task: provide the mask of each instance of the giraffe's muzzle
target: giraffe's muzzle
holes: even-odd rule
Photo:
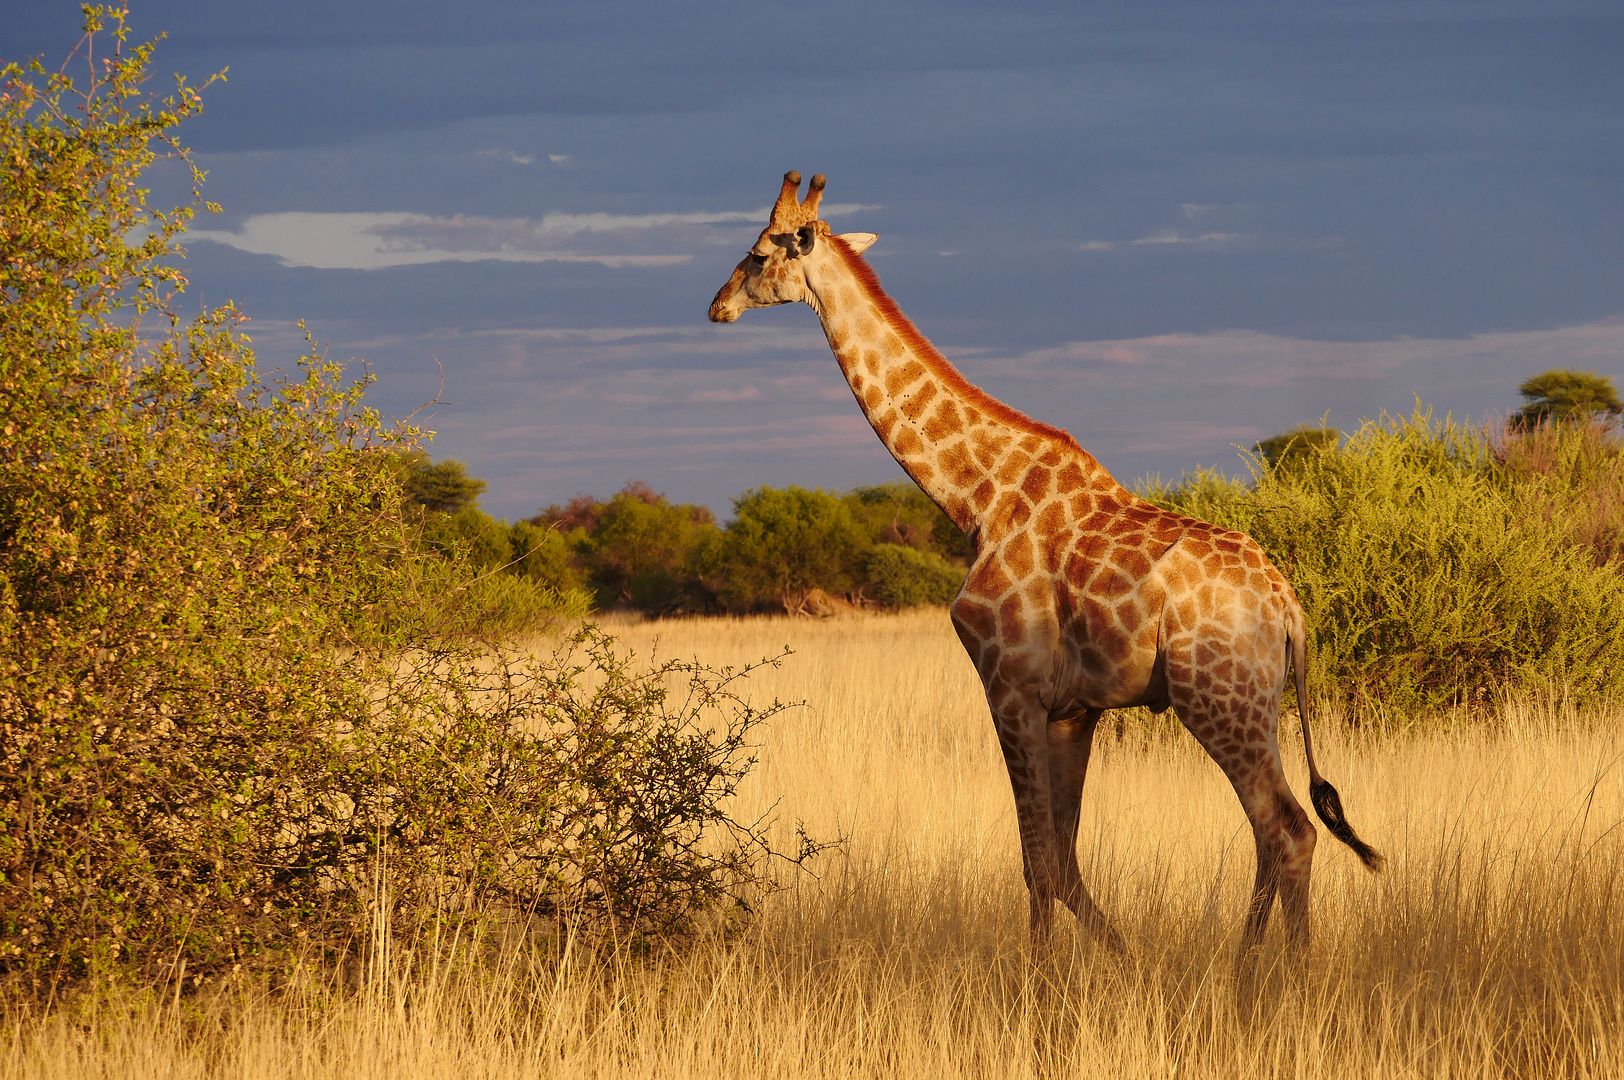
[[[736,268],[729,279],[719,290],[711,304],[708,313],[710,321],[720,323],[731,323],[739,318],[745,308],[738,301],[738,293],[744,279],[743,271]]]

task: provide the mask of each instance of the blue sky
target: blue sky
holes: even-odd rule
[[[1614,2],[830,4],[249,3],[163,0],[134,8],[137,35],[168,31],[156,66],[196,77],[229,65],[229,81],[207,92],[207,113],[183,128],[225,213],[196,223],[189,246],[194,303],[239,302],[267,367],[296,356],[300,317],[336,358],[367,358],[380,376],[373,404],[404,416],[445,387],[431,417],[435,456],[460,458],[492,485],[485,508],[513,519],[584,490],[606,495],[633,477],[727,515],[728,498],[760,483],[847,487],[901,476],[860,416],[808,309],[758,310],[731,327],[706,323],[707,302],[759,229],[783,171],[826,172],[831,224],[881,235],[869,258],[902,308],[974,381],[1038,418],[1067,428],[1122,480],[1209,465],[1240,471],[1236,447],[1325,414],[1339,427],[1416,401],[1475,419],[1515,407],[1519,380],[1556,365],[1624,374],[1624,5]],[[0,58],[61,58],[77,39],[77,4],[30,0],[0,25]],[[160,171],[155,188],[174,198],[178,175]]]

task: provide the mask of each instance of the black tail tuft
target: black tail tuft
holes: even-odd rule
[[[1310,790],[1311,801],[1320,818],[1335,837],[1350,847],[1371,871],[1380,872],[1385,861],[1383,856],[1359,838],[1346,820],[1337,790],[1328,782],[1321,779],[1311,783]]]

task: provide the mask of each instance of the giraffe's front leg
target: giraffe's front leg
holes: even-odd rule
[[[1051,789],[1047,710],[1032,696],[995,676],[987,686],[989,705],[1012,786],[1021,841],[1024,875],[1029,894],[1032,938],[1035,944],[1045,941],[1052,927],[1054,902],[1060,894],[1062,856],[1056,838],[1055,817]]]
[[[1047,725],[1051,802],[1053,808],[1058,860],[1058,897],[1088,931],[1115,953],[1127,953],[1126,944],[1089,894],[1082,880],[1076,850],[1082,791],[1086,777],[1094,734],[1103,710],[1091,709],[1079,715],[1053,721]]]

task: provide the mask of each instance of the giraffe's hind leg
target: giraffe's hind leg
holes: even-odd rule
[[[1250,794],[1241,798],[1253,828],[1257,857],[1257,871],[1242,944],[1243,953],[1256,948],[1263,938],[1277,891],[1290,940],[1297,947],[1306,946],[1308,935],[1308,894],[1316,832],[1284,780],[1283,772],[1277,769],[1261,769],[1247,780]]]
[[[1089,710],[1077,716],[1051,722],[1048,726],[1050,788],[1059,865],[1057,886],[1058,896],[1087,930],[1116,952],[1126,952],[1125,943],[1087,891],[1082,880],[1077,858],[1077,837],[1082,793],[1096,727],[1103,710]]]
[[[1316,833],[1286,780],[1277,742],[1278,694],[1260,693],[1252,700],[1237,695],[1221,699],[1195,693],[1175,702],[1180,718],[1230,780],[1252,827],[1257,855],[1256,877],[1243,928],[1242,959],[1259,945],[1266,930],[1275,898],[1279,897],[1289,936],[1295,946],[1306,946],[1308,935],[1308,894]]]

